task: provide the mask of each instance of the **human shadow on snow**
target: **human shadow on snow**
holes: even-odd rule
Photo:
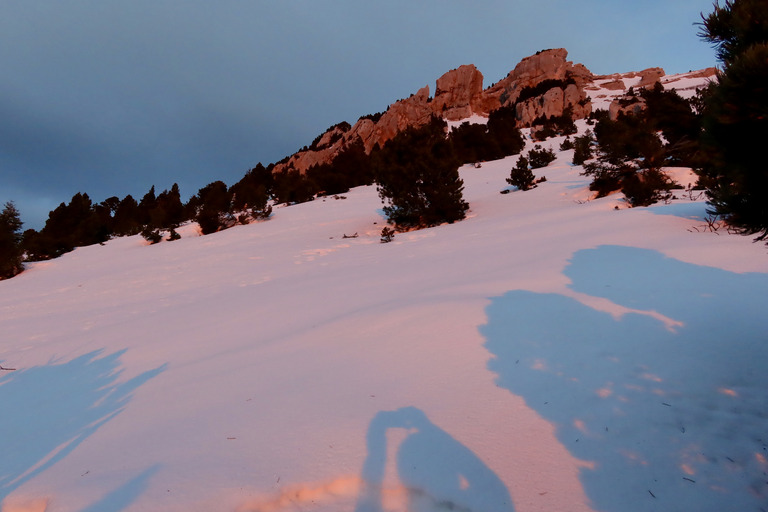
[[[0,503],[17,488],[48,469],[64,458],[101,427],[121,412],[127,405],[136,389],[165,370],[165,365],[145,372],[125,382],[116,383],[121,371],[119,359],[125,350],[106,355],[100,349],[63,363],[56,363],[3,373],[0,377],[0,403],[3,409],[0,415],[0,437],[4,446],[4,454],[0,459]],[[123,488],[119,498],[123,502],[133,501],[126,494],[128,488]],[[100,510],[120,510],[103,502]],[[135,490],[142,488],[138,480],[130,488]],[[151,475],[146,472],[144,480]]]
[[[381,411],[371,421],[367,434],[368,454],[362,470],[363,488],[356,507],[356,512],[383,512],[388,497],[405,503],[405,510],[416,512],[447,510],[459,511],[512,512],[513,508],[509,492],[497,475],[484,464],[474,453],[428,419],[422,410],[412,407],[405,407],[394,411]],[[397,450],[396,460],[388,462],[395,465],[402,486],[387,485],[384,480],[387,463],[387,433],[393,429],[404,429],[407,435]]]
[[[89,506],[80,512],[119,512],[123,510],[133,503],[136,499],[144,493],[152,476],[159,470],[160,465],[154,465],[141,473],[115,490],[107,494],[97,502]]]
[[[513,291],[493,299],[487,310],[487,324],[480,328],[492,357],[488,367],[498,375],[497,384],[526,399],[526,403],[554,425],[560,442],[576,457],[595,464],[581,471],[581,481],[595,509],[605,511],[671,510],[685,502],[685,509],[702,511],[759,510],[768,500],[768,371],[768,318],[764,312],[768,291],[768,274],[738,274],[670,259],[657,252],[628,247],[604,246],[576,253],[565,270],[574,291],[638,311],[616,317],[563,295]]]

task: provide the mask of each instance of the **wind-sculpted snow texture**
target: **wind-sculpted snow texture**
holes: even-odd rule
[[[678,192],[672,203],[629,209],[620,193],[595,200],[569,149],[535,174],[548,179],[526,193],[505,184],[518,157],[461,167],[469,217],[451,225],[398,234],[389,244],[379,243],[385,222],[374,186],[275,210],[270,219],[201,237],[194,223],[180,227],[181,240],[149,245],[138,235],[79,249],[54,260],[33,264],[18,276],[0,283],[0,367],[0,395],[0,496],[3,512],[277,512],[596,511],[761,510],[766,508],[767,351],[768,255],[765,246],[707,224],[703,198]],[[684,187],[692,180],[690,169],[666,169]],[[558,151],[563,137],[542,143]]]

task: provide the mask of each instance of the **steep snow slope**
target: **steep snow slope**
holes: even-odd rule
[[[137,236],[79,249],[56,260],[35,264],[20,276],[0,283],[0,365],[16,371],[0,371],[0,440],[0,497],[4,512],[17,511],[361,511],[419,510],[528,511],[760,510],[768,500],[766,436],[768,325],[763,309],[768,290],[768,254],[747,238],[706,229],[704,202],[682,197],[669,204],[628,210],[619,195],[593,201],[569,151],[547,168],[534,171],[548,180],[532,191],[499,194],[517,157],[461,168],[471,212],[462,223],[397,235],[392,243],[380,245],[381,205],[373,187],[360,187],[345,195],[275,210],[271,220],[199,238],[189,225],[182,240],[148,246]],[[558,149],[561,138],[544,143]]]

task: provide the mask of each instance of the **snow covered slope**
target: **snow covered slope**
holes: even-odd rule
[[[270,220],[198,238],[190,225],[181,240],[148,246],[137,236],[79,249],[0,283],[0,365],[15,371],[0,371],[0,499],[3,512],[270,511],[392,511],[397,510],[532,511],[759,510],[768,503],[768,374],[764,371],[768,353],[768,253],[748,238],[707,229],[705,203],[680,194],[671,204],[629,210],[618,195],[594,201],[568,150],[547,168],[534,171],[548,180],[532,191],[499,194],[517,157],[461,168],[470,217],[459,223],[397,235],[391,244],[378,243],[384,220],[375,187],[358,188],[343,196],[277,209]],[[558,149],[561,138],[544,143]]]

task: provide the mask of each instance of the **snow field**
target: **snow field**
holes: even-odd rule
[[[38,264],[12,280],[0,282],[0,365],[17,371],[0,373],[0,437],[6,441],[0,469],[2,512],[37,511],[355,511],[436,510],[531,511],[759,510],[768,501],[766,451],[766,321],[762,309],[768,289],[766,248],[744,237],[693,229],[705,225],[705,203],[684,198],[647,208],[627,209],[619,193],[594,201],[568,150],[546,168],[533,171],[548,178],[533,191],[499,194],[517,157],[460,168],[471,210],[464,222],[396,235],[391,244],[378,243],[384,220],[374,186],[354,189],[341,199],[327,198],[275,210],[272,219],[201,237],[188,225],[179,241],[147,246],[139,236],[117,239]],[[544,142],[558,151],[562,137]]]

